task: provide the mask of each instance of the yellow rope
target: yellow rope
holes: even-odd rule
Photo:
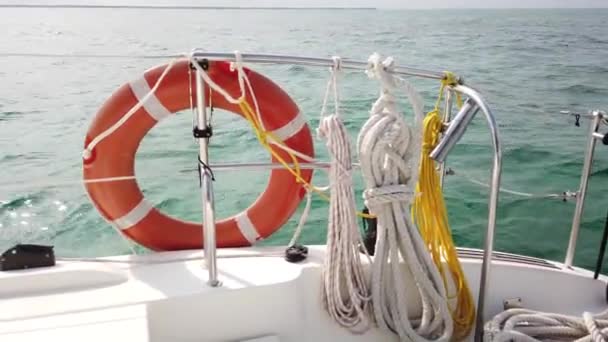
[[[245,118],[251,125],[258,140],[263,147],[268,150],[275,159],[288,171],[295,177],[298,183],[302,183],[307,190],[317,193],[322,199],[329,201],[330,199],[323,191],[306,181],[302,176],[300,166],[296,155],[289,151],[285,150],[289,156],[293,164],[293,168],[280,156],[278,152],[273,149],[269,141],[269,138],[277,144],[286,147],[286,144],[279,138],[271,132],[264,130],[257,116],[247,101],[243,99],[239,102],[239,106]],[[376,216],[360,212],[356,212],[359,217],[369,218],[373,218]]]
[[[434,109],[428,113],[423,122],[423,131],[419,178],[416,188],[416,194],[412,208],[412,215],[415,222],[443,279],[446,290],[449,299],[456,299],[455,305],[449,305],[454,322],[454,341],[463,339],[469,334],[474,323],[475,315],[475,305],[457,254],[452,238],[445,204],[440,183],[440,178],[435,166],[435,162],[428,155],[438,143],[443,124],[440,114],[439,107],[445,87],[456,84],[456,80],[452,73],[446,73],[446,77],[442,82],[439,96]],[[456,288],[453,294],[449,294],[448,273],[452,279]]]
[[[443,97],[444,90],[448,86],[454,86],[460,83],[459,79],[457,75],[449,71],[444,71],[444,78],[442,79],[438,97],[435,104],[435,110],[438,110],[440,104]],[[458,107],[462,107],[462,99],[459,93],[457,93],[456,98]]]

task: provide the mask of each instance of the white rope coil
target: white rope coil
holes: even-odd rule
[[[359,248],[362,243],[356,220],[356,209],[352,178],[352,163],[351,148],[347,131],[339,116],[339,102],[337,86],[337,72],[340,66],[340,58],[334,58],[334,67],[330,69],[331,73],[321,111],[321,118],[317,132],[319,137],[325,139],[331,160],[329,172],[330,188],[330,203],[327,233],[327,253],[324,261],[323,278],[323,299],[326,309],[331,317],[342,326],[347,328],[356,333],[362,333],[370,327],[369,310],[370,295],[366,278],[363,271]],[[334,113],[326,116],[326,106],[330,91],[333,91],[334,105]]]
[[[493,341],[498,342],[507,341],[524,342],[557,341],[596,342],[606,342],[608,334],[608,310],[595,315],[586,312],[580,317],[569,316],[560,314],[542,312],[525,309],[509,309],[497,315],[484,326],[484,341]]]
[[[364,125],[358,137],[359,158],[367,189],[364,194],[366,204],[378,220],[376,252],[373,262],[371,279],[373,311],[376,322],[383,329],[392,331],[398,334],[401,340],[414,341],[448,341],[452,334],[453,324],[447,303],[445,290],[439,273],[429,254],[417,229],[410,220],[410,209],[417,172],[417,158],[420,144],[419,137],[413,136],[408,126],[397,109],[394,91],[399,85],[389,72],[394,63],[391,58],[381,61],[379,54],[375,54],[370,57],[369,76],[379,80],[382,86],[381,96],[373,106],[370,118]],[[415,280],[417,294],[422,304],[422,316],[415,321],[411,320],[407,307],[406,295],[413,290],[404,284],[407,278]],[[406,89],[410,98],[416,98],[411,87]]]

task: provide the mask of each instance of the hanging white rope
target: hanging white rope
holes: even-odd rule
[[[165,77],[172,68],[177,61],[177,59],[174,59],[169,62],[152,88],[145,96],[116,122],[111,126],[107,129],[95,137],[85,148],[83,152],[83,158],[86,160],[90,159],[92,152],[96,145],[115,132],[119,128],[143,106],[148,100],[156,91]]]
[[[375,54],[370,57],[369,76],[379,80],[382,87],[381,95],[372,108],[370,117],[361,130],[358,139],[358,146],[361,168],[367,188],[364,194],[365,202],[371,213],[377,216],[378,224],[376,251],[371,272],[372,301],[375,320],[381,328],[397,333],[402,340],[413,341],[448,341],[452,335],[453,323],[447,303],[446,295],[442,280],[419,234],[418,230],[410,220],[410,207],[417,175],[417,158],[419,151],[419,138],[413,136],[407,124],[397,109],[394,91],[400,86],[390,72],[394,64],[392,57],[382,61],[379,55]],[[419,319],[411,320],[407,309],[406,294],[414,289],[407,287],[404,281],[409,278],[413,280],[422,305],[422,315]],[[409,87],[405,91],[412,92],[413,88]]]
[[[259,106],[253,88],[247,75],[244,69],[242,56],[239,51],[235,51],[235,61],[231,63],[231,70],[236,70],[240,94],[238,98],[234,98],[226,91],[214,82],[204,69],[197,63],[195,59],[191,57],[191,63],[200,74],[203,79],[209,87],[220,94],[229,102],[236,105],[246,98],[246,91],[248,91],[251,95],[256,116],[263,130],[265,130],[264,124]],[[268,138],[270,143],[308,162],[313,162],[314,158],[304,154],[289,147],[284,144],[275,141],[269,136]]]
[[[505,341],[526,342],[554,341],[599,342],[606,342],[608,334],[608,310],[595,315],[586,312],[580,317],[569,316],[553,313],[540,312],[526,309],[509,309],[499,314],[486,324],[484,328],[484,341],[507,342]]]
[[[288,247],[294,246],[297,242],[305,225],[309,215],[311,207],[312,201],[312,191],[307,190],[306,195],[306,202],[305,207],[301,215],[300,219],[292,237],[288,245]]]
[[[340,118],[339,101],[337,86],[337,75],[340,69],[340,59],[334,56],[334,65],[330,70],[331,75],[326,91],[321,111],[321,117],[317,133],[320,138],[325,139],[331,161],[329,172],[330,188],[330,199],[327,238],[326,256],[324,261],[323,278],[323,299],[326,309],[331,317],[341,325],[356,333],[364,332],[370,327],[369,308],[370,295],[366,278],[363,271],[359,249],[359,245],[363,245],[356,220],[356,207],[354,195],[352,176],[352,163],[351,148],[347,131]],[[334,104],[334,112],[326,116],[326,107],[330,92],[333,92]]]

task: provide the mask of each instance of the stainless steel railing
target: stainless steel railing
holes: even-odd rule
[[[446,110],[446,114],[451,106],[451,92],[459,93],[465,96],[470,106],[465,113],[461,110],[452,121],[459,121],[458,129],[447,130],[440,143],[435,150],[431,152],[431,156],[439,162],[443,163],[450,151],[464,133],[473,116],[480,110],[484,113],[489,127],[494,154],[491,175],[488,221],[485,240],[477,312],[475,339],[480,341],[483,335],[483,320],[486,297],[489,285],[489,278],[495,233],[497,208],[500,183],[502,154],[498,129],[495,118],[488,105],[478,91],[463,84],[449,87]],[[213,191],[211,184],[211,173],[208,165],[208,138],[199,138],[200,148],[200,158],[203,210],[205,216],[204,225],[205,256],[209,274],[209,285],[218,286],[216,259],[216,235],[214,218]],[[321,58],[260,54],[241,54],[242,61],[248,63],[283,64],[330,67],[334,65],[334,60],[330,58]],[[204,107],[197,110],[197,124],[200,129],[206,129],[208,123],[204,100],[204,85],[201,77],[197,74],[197,107]],[[413,76],[434,79],[442,79],[446,76],[445,72],[424,70],[410,67],[398,67],[393,72],[397,75]],[[192,57],[198,61],[234,61],[236,56],[232,53],[218,53],[193,50]],[[345,59],[341,59],[341,69],[365,70],[369,66],[367,62]],[[274,166],[261,163],[251,164],[231,164],[229,168],[273,168]],[[312,168],[327,168],[327,163],[302,163]],[[463,83],[461,78],[458,83]]]
[[[494,116],[489,107],[481,95],[475,90],[463,85],[455,86],[455,90],[466,96],[475,103],[471,111],[476,112],[475,105],[484,113],[489,128],[493,150],[493,160],[491,174],[490,190],[488,208],[488,221],[484,245],[484,250],[477,307],[475,331],[475,341],[481,342],[483,339],[483,327],[484,323],[483,319],[485,310],[485,300],[489,286],[489,280],[495,235],[498,200],[502,168],[502,153],[501,142],[499,138],[498,126]],[[450,139],[447,133],[442,140]],[[467,124],[470,123],[470,119]]]
[[[216,237],[215,216],[213,182],[213,176],[209,167],[209,160],[208,147],[210,134],[205,134],[202,132],[211,132],[211,126],[210,124],[205,101],[204,82],[200,71],[196,71],[196,128],[199,145],[199,170],[202,195],[203,221],[204,257],[209,274],[208,284],[213,287],[219,286],[220,283],[217,277]]]
[[[599,129],[602,123],[608,117],[604,111],[595,110],[590,113],[591,120],[588,137],[587,148],[585,154],[580,183],[576,198],[576,204],[572,224],[568,246],[564,263],[566,267],[572,267],[582,218],[587,191],[589,179],[592,169],[593,158],[597,140],[601,140],[606,141],[605,134],[599,133]],[[577,116],[577,125],[581,114],[573,114]]]

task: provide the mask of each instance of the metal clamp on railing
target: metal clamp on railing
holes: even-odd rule
[[[599,133],[599,129],[602,123],[608,124],[606,120],[608,117],[604,111],[596,110],[587,115],[592,120],[590,124],[587,147],[585,154],[584,161],[579,188],[577,193],[576,202],[568,246],[564,263],[566,267],[572,267],[579,233],[580,229],[580,225],[583,213],[589,178],[592,169],[593,157],[597,140],[601,140],[603,144],[608,145],[608,134],[603,134]],[[583,115],[578,113],[562,112],[568,114],[575,115],[578,124],[578,119]]]
[[[479,109],[480,108],[469,97],[464,103],[460,110],[449,123],[448,127],[444,134],[442,139],[430,154],[431,158],[440,163],[443,163],[450,151],[460,139],[466,130],[466,129]]]
[[[491,176],[489,204],[488,221],[484,246],[484,253],[480,280],[475,332],[475,341],[482,341],[483,337],[485,302],[489,285],[489,279],[493,250],[501,173],[502,153],[498,130],[495,118],[484,99],[476,90],[464,85],[456,85],[452,90],[468,97],[459,111],[450,122],[440,142],[430,154],[431,158],[441,163],[445,161],[449,153],[463,135],[471,121],[479,110],[483,112],[488,123],[494,152]]]

